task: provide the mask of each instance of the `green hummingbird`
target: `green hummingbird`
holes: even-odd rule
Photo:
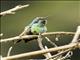
[[[47,29],[46,25],[47,21],[45,20],[39,20],[38,22],[32,25],[31,30],[32,33],[35,34],[43,33],[47,31]]]
[[[47,20],[46,18],[48,17],[36,17],[29,25],[25,27],[24,31],[19,35],[20,37],[24,35],[38,35],[39,33],[43,33],[47,31],[47,26],[46,28]],[[28,40],[24,39],[25,42],[27,42],[33,39],[38,39],[36,38],[32,38]],[[22,40],[18,40],[17,43],[21,41]]]

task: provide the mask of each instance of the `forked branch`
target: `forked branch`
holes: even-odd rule
[[[25,4],[27,5],[19,5],[13,8],[6,11],[0,13],[1,17],[2,16],[9,14],[15,14],[16,12],[14,11],[16,11],[29,6],[29,4]]]
[[[59,51],[60,50],[64,50],[70,48],[74,48],[72,49],[77,48],[79,48],[80,47],[80,43],[74,43],[72,44],[66,45],[53,48],[46,49],[42,50],[35,51],[26,53],[16,55],[7,57],[3,57],[3,60],[9,60],[21,58],[26,57],[34,56],[47,53],[50,52]]]
[[[1,38],[0,43],[5,42],[11,41],[19,39],[29,39],[34,38],[39,36],[37,35],[27,35],[20,37],[21,36],[11,37],[13,38],[2,39]],[[44,36],[55,35],[74,35],[76,33],[74,32],[49,32],[41,34]]]

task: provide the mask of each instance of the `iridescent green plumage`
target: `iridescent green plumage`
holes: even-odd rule
[[[31,32],[34,34],[43,33],[47,31],[47,29],[45,25],[46,24],[44,24],[40,22],[33,24],[31,28]],[[42,19],[41,21],[43,21]]]
[[[32,35],[36,34],[43,33],[47,31],[46,25],[47,19],[46,21],[45,17],[38,17],[34,19],[31,23],[32,24],[30,24],[26,27],[25,27],[24,31],[19,35],[22,36],[26,34],[27,35]],[[36,38],[32,38],[27,40],[25,38],[24,40],[25,42],[29,41],[33,39],[38,39]],[[22,40],[18,40],[16,43],[20,42]]]

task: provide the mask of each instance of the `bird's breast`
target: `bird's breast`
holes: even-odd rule
[[[46,27],[34,26],[36,27],[32,26],[34,27],[31,27],[31,32],[36,33],[42,33],[47,31]]]

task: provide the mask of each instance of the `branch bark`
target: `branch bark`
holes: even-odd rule
[[[13,38],[2,39],[1,38],[0,43],[5,42],[7,42],[19,39],[29,39],[38,37],[38,35],[27,35],[20,37],[21,36],[11,37]],[[41,34],[44,36],[53,35],[74,35],[76,33],[74,32],[49,32]]]
[[[77,48],[79,48],[80,47],[80,43],[75,43],[67,45],[66,45],[53,48],[46,49],[37,51],[35,51],[27,53],[20,54],[12,56],[6,57],[1,58],[4,60],[9,60],[16,59],[24,57],[27,57],[34,56],[47,53],[56,51],[63,50],[70,48],[74,48],[72,49]]]
[[[38,42],[38,44],[41,50],[48,49],[46,45],[45,48],[43,47],[42,40],[43,39],[40,33],[37,40]],[[47,54],[43,54],[46,58],[50,58],[51,54],[49,53],[45,53]],[[52,60],[54,59],[49,59]]]
[[[29,6],[29,4],[25,5],[19,5],[13,8],[6,11],[0,13],[1,17],[2,16],[9,14],[15,14],[15,10],[16,11]]]
[[[78,40],[80,33],[80,26],[78,26],[75,34],[71,43],[73,43],[78,42]]]

